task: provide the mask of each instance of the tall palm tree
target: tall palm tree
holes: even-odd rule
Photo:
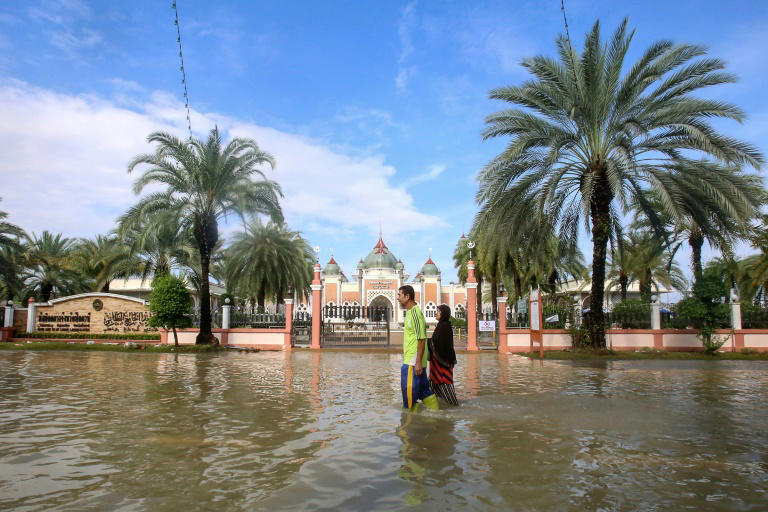
[[[581,225],[591,230],[593,246],[592,263],[592,310],[586,321],[594,346],[605,347],[603,320],[606,249],[615,227],[620,221],[620,210],[626,210],[631,200],[636,200],[650,220],[656,217],[644,198],[650,188],[658,191],[671,212],[681,197],[707,197],[710,201],[701,205],[703,211],[714,201],[725,211],[736,212],[738,208],[722,190],[743,179],[737,166],[748,165],[758,168],[765,159],[754,146],[719,134],[709,122],[717,117],[742,121],[744,113],[733,105],[692,95],[701,89],[734,81],[720,59],[702,58],[707,51],[701,46],[660,41],[651,45],[634,65],[622,74],[625,58],[633,35],[624,19],[607,44],[601,42],[599,21],[586,36],[584,51],[580,55],[562,34],[555,40],[560,60],[539,56],[524,60],[522,65],[535,77],[522,85],[494,89],[489,96],[518,106],[488,116],[484,139],[509,135],[512,139],[507,148],[484,168],[479,177],[480,185],[477,195],[481,215],[500,216],[511,222],[524,216],[550,217],[564,240],[576,240]]]
[[[234,138],[224,147],[218,128],[213,128],[205,141],[192,138],[184,141],[168,133],[156,132],[149,135],[148,142],[158,144],[155,153],[136,156],[128,167],[128,173],[145,164],[149,166],[134,183],[134,193],[139,194],[148,185],[156,183],[165,186],[165,190],[153,193],[143,198],[124,215],[125,221],[138,220],[163,212],[177,212],[184,225],[192,230],[201,265],[201,311],[200,330],[195,343],[206,344],[217,342],[211,331],[209,272],[212,253],[219,239],[218,222],[227,215],[265,214],[277,220],[283,220],[278,198],[281,194],[278,184],[267,179],[260,167],[266,165],[273,169],[275,163],[273,157],[260,149],[254,139]]]
[[[255,216],[243,232],[235,233],[232,243],[226,250],[225,263],[226,280],[229,289],[242,296],[255,297],[260,308],[263,312],[267,297],[277,297],[279,303],[292,289],[301,297],[308,297],[313,273],[314,254],[307,241],[302,238],[297,231],[292,231],[282,224],[270,223],[265,225]]]
[[[74,268],[73,253],[75,246],[75,240],[65,237],[61,234],[53,234],[46,230],[38,237],[34,232],[25,249],[27,271],[24,277],[25,286],[29,292],[37,293],[43,302],[49,301],[54,293],[61,295],[74,293],[85,290],[87,286],[84,279]]]

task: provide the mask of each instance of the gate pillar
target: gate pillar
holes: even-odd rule
[[[291,350],[292,346],[293,326],[293,298],[289,298],[284,300],[285,306],[285,325],[287,333],[284,340],[284,350]]]
[[[477,338],[477,331],[478,327],[477,318],[477,284],[474,273],[475,263],[471,260],[467,264],[468,275],[466,284],[467,294],[467,349],[471,351],[478,351]]]
[[[321,331],[322,321],[322,303],[322,284],[320,278],[320,266],[318,262],[314,266],[314,278],[311,285],[312,295],[311,339],[311,343],[310,348],[316,349],[320,348]]]

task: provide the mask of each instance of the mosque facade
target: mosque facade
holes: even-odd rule
[[[447,304],[456,315],[466,311],[467,303],[467,287],[454,283],[442,285],[440,268],[429,257],[419,272],[411,280],[402,263],[388,248],[380,235],[378,240],[368,255],[360,260],[354,272],[348,278],[332,256],[321,272],[322,292],[322,306],[354,306],[387,307],[390,313],[390,322],[403,323],[405,311],[396,300],[397,292],[400,287],[406,285],[413,286],[415,293],[415,301],[421,308],[428,323],[436,323],[436,310],[438,305]],[[296,312],[311,311],[311,305],[305,301],[298,304]]]

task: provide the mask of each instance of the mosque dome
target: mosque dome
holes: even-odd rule
[[[439,275],[439,270],[435,263],[431,260],[431,256],[424,265],[421,270],[421,274],[424,276],[435,276]]]
[[[378,268],[384,268],[395,269],[397,263],[397,259],[389,250],[380,236],[377,243],[367,257],[363,260],[363,268],[367,269]]]
[[[362,270],[364,267],[364,262],[362,258],[361,258],[357,266],[358,271],[359,270]]]
[[[335,261],[333,257],[331,258],[326,266],[322,272],[326,275],[339,275],[340,269],[338,265]]]
[[[403,260],[398,260],[395,266],[395,269],[399,271],[404,270],[404,265],[402,261]]]

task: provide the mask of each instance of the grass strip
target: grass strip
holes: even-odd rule
[[[544,359],[551,360],[708,360],[712,361],[723,360],[768,360],[768,352],[759,352],[746,349],[739,352],[719,352],[713,355],[709,355],[702,352],[668,351],[645,350],[639,351],[614,351],[606,350],[598,351],[586,350],[564,351],[544,351]],[[539,359],[538,351],[533,353],[520,353],[521,356]]]

